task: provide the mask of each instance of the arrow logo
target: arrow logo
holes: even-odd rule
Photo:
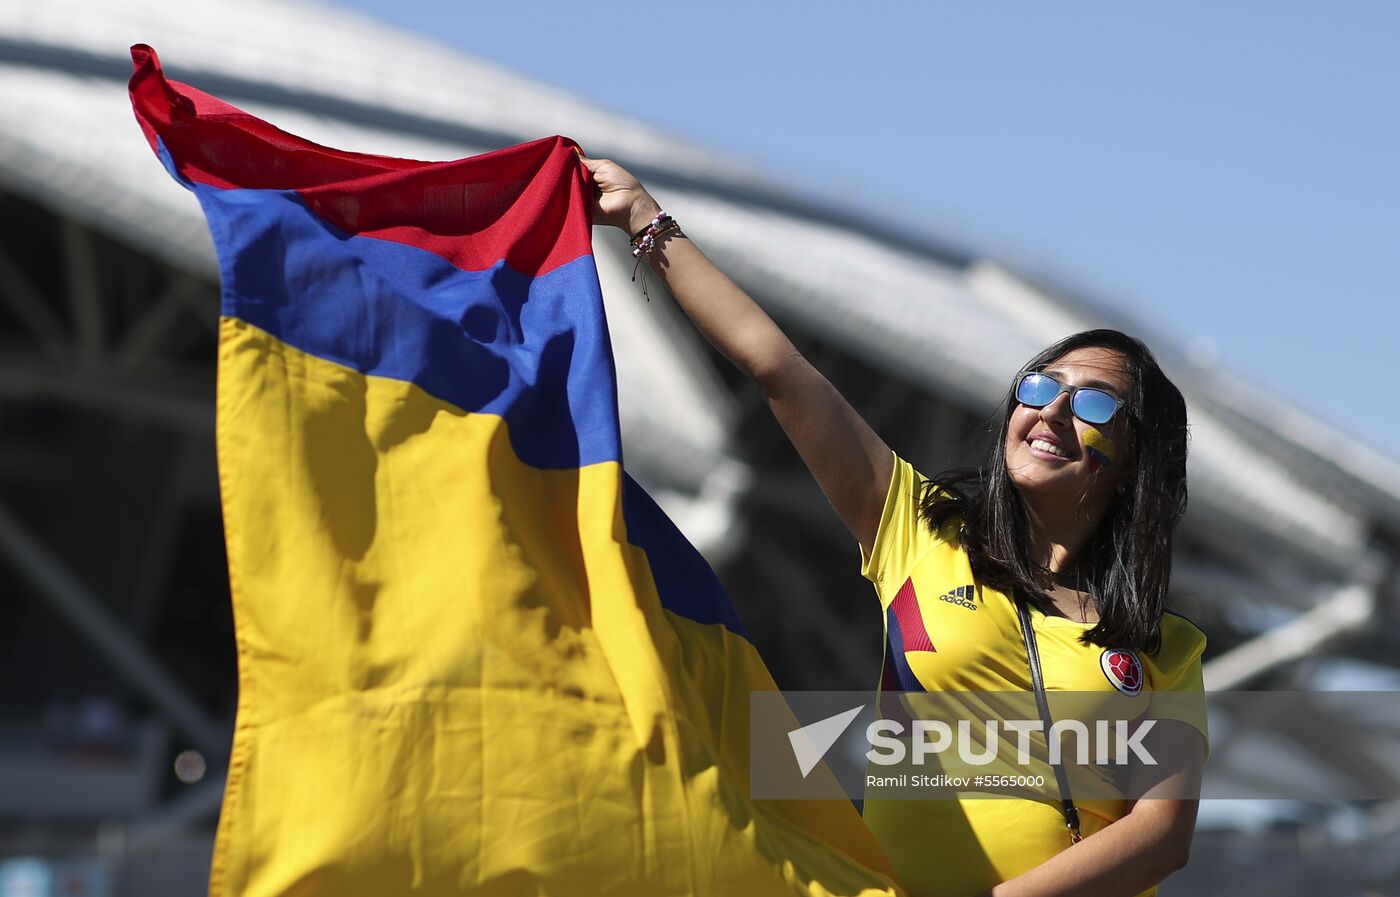
[[[859,706],[787,733],[803,779],[807,776],[865,707],[865,704]]]

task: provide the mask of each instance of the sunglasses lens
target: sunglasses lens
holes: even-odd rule
[[[1099,424],[1107,423],[1112,417],[1117,407],[1117,401],[1109,394],[1095,389],[1079,389],[1073,397],[1073,413],[1086,423]]]
[[[1030,373],[1024,375],[1019,381],[1016,391],[1016,398],[1019,403],[1032,407],[1043,407],[1051,403],[1058,396],[1060,387],[1058,383],[1049,377],[1036,373]]]

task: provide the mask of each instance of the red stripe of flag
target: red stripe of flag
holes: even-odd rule
[[[563,137],[546,138],[461,160],[429,163],[331,149],[297,137],[188,85],[165,79],[156,53],[147,45],[134,45],[130,92],[138,121],[155,151],[163,141],[181,178],[223,189],[254,189],[293,192],[322,219],[345,233],[401,243],[426,250],[467,271],[489,270],[504,257],[516,272],[536,277],[591,252],[592,231],[589,213],[593,183],[578,157],[577,145]],[[570,194],[557,190],[561,168],[569,170]]]

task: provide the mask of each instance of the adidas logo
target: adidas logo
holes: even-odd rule
[[[958,605],[973,611],[978,609],[972,599],[974,592],[974,585],[964,585],[956,588],[940,596],[940,600]]]

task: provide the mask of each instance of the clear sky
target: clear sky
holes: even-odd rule
[[[465,3],[436,0],[325,0],[419,32],[474,55],[751,162],[813,191],[973,245],[1051,268],[1117,302],[1159,332],[1216,357],[1218,364],[1286,394],[1321,418],[1400,461],[1400,401],[1392,395],[1400,308],[1400,3],[927,3],[839,4],[781,2]]]

